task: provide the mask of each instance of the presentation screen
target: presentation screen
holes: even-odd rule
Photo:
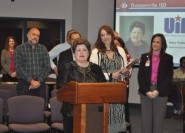
[[[115,29],[118,33],[121,38],[125,41],[126,47],[132,58],[140,58],[142,53],[149,52],[150,48],[152,34],[161,33],[165,36],[168,46],[166,52],[172,55],[173,57],[174,66],[179,66],[179,59],[183,56],[185,56],[185,0],[115,0]]]

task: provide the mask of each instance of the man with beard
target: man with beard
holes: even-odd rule
[[[18,81],[17,90],[18,95],[32,95],[41,97],[45,99],[46,93],[46,89],[45,82],[44,82],[50,72],[50,61],[48,52],[45,46],[38,43],[40,35],[40,33],[39,29],[35,28],[31,28],[28,32],[27,35],[28,41],[23,44],[18,46],[15,50],[15,66],[16,68]]]

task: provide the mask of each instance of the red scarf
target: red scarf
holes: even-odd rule
[[[14,51],[10,51],[11,58],[11,62],[10,69],[13,73],[15,70],[14,57]]]

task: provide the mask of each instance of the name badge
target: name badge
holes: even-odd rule
[[[150,66],[150,60],[147,60],[145,64],[146,67]]]

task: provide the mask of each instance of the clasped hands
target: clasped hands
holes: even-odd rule
[[[41,86],[39,85],[41,85],[39,81],[35,80],[32,79],[30,83],[30,85],[29,89],[35,89],[39,87]]]
[[[157,90],[152,90],[154,91],[150,91],[145,94],[151,99],[153,99],[157,97],[159,93]]]
[[[12,78],[16,77],[16,72],[12,72],[11,76]]]

